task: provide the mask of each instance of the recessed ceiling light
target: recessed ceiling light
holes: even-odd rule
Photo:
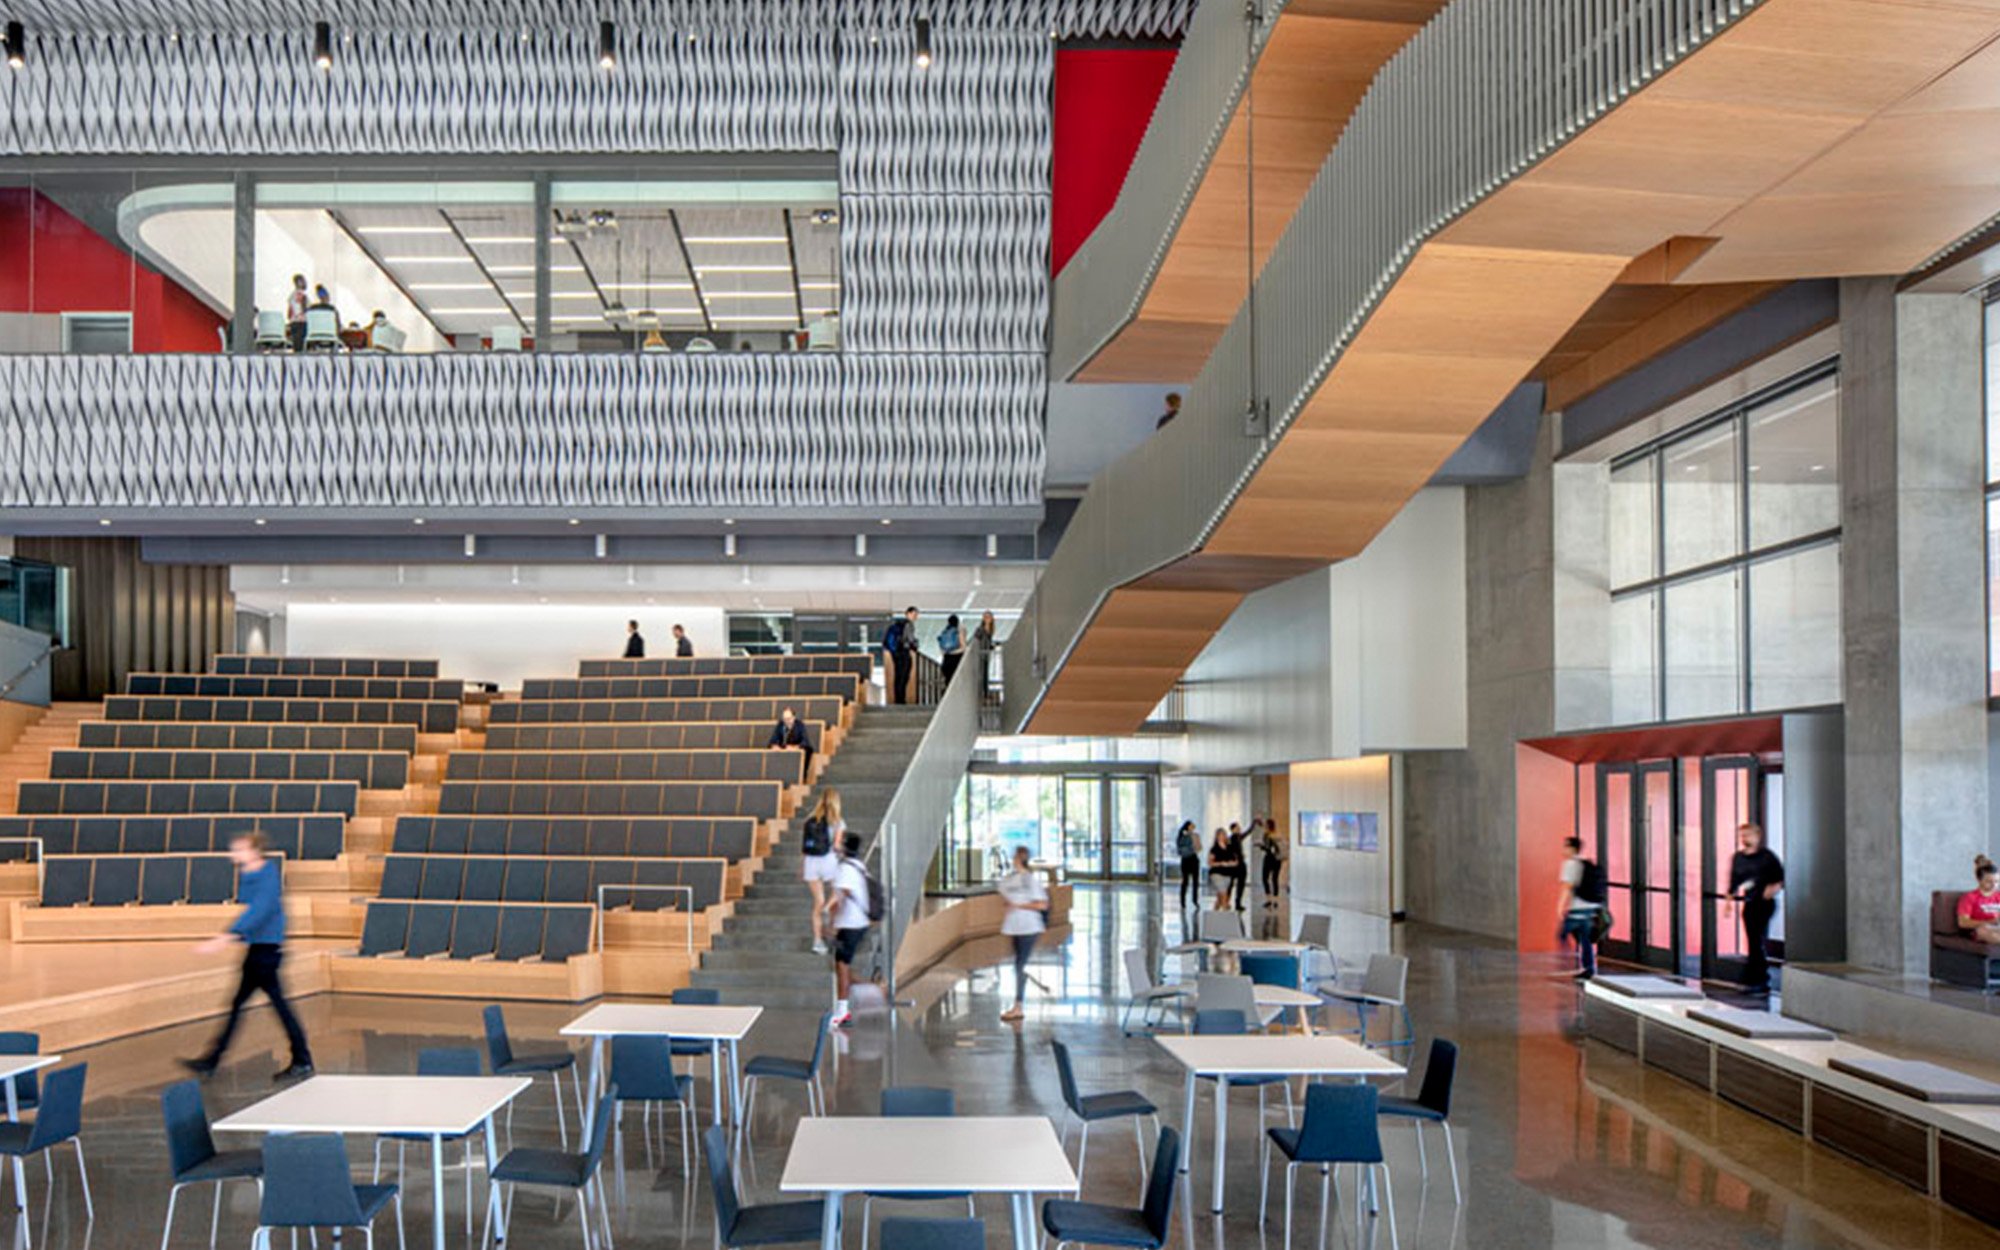
[[[882,518],[879,523],[883,526],[889,526],[892,524],[892,520],[888,518]]]
[[[573,517],[568,519],[567,524],[571,526],[578,526],[580,523],[580,518],[575,518]]]
[[[419,517],[415,517],[413,520],[413,524],[420,526],[426,524],[425,518]]]
[[[371,236],[414,235],[446,235],[452,232],[449,226],[409,225],[385,225],[381,226],[359,226],[360,233]]]
[[[254,519],[253,523],[255,526],[262,527],[266,525],[267,523],[266,519],[260,517]]]
[[[796,324],[797,318],[791,315],[757,315],[724,313],[715,315],[713,320],[719,324],[728,323],[753,324]]]
[[[463,241],[470,245],[490,245],[494,246],[503,245],[511,246],[518,245],[533,245],[536,241],[535,235],[523,236],[467,236]]]
[[[797,284],[801,289],[812,290],[838,290],[840,283],[832,281],[809,280],[811,281],[801,281]]]
[[[505,306],[494,306],[462,307],[440,307],[430,309],[431,314],[440,316],[461,315],[478,315],[505,316],[509,311]]]
[[[716,235],[708,236],[690,235],[683,237],[683,241],[689,244],[708,245],[783,245],[790,241],[786,235],[744,235],[738,236]]]
[[[737,523],[734,518],[724,518],[722,523],[726,526],[733,526]]]
[[[704,291],[703,295],[705,300],[728,299],[769,299],[790,300],[795,298],[793,291]]]
[[[112,521],[108,518],[101,518],[99,522],[100,526],[107,527],[111,525]]]
[[[451,264],[473,264],[472,258],[464,256],[407,256],[405,257],[383,257],[383,263],[387,265],[428,265]]]
[[[792,266],[780,264],[705,264],[696,266],[698,273],[704,275],[715,273],[792,273]]]
[[[491,284],[483,282],[471,283],[413,283],[407,288],[413,292],[447,292],[488,291],[492,289]]]
[[[1810,467],[1810,471],[1815,473],[1822,472],[1826,469],[1824,464],[1815,464]]]

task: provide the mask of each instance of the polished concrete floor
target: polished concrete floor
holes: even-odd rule
[[[1336,942],[1359,952],[1387,940],[1412,956],[1412,1001],[1421,1037],[1450,1036],[1463,1046],[1456,1111],[1465,1202],[1455,1204],[1436,1149],[1424,1184],[1408,1130],[1387,1131],[1402,1246],[1431,1247],[2000,1247],[2000,1235],[1864,1168],[1578,1036],[1576,990],[1549,965],[1484,940],[1439,930],[1397,928],[1342,917]],[[1039,956],[1028,1020],[1015,1027],[998,1021],[1008,978],[992,970],[936,974],[916,988],[921,1004],[893,1029],[879,1019],[838,1037],[828,1077],[834,1112],[870,1113],[885,1082],[952,1086],[962,1113],[1060,1112],[1048,1040],[1061,1037],[1075,1049],[1087,1089],[1139,1088],[1178,1118],[1179,1072],[1151,1042],[1119,1034],[1120,949],[1176,941],[1183,919],[1148,888],[1079,888],[1071,941]],[[31,1216],[15,1223],[14,1237],[56,1250],[142,1246],[158,1241],[168,1186],[157,1091],[176,1077],[173,1057],[197,1052],[210,1026],[179,1027],[67,1055],[91,1063],[84,1141],[95,1185],[96,1221],[86,1221],[71,1157],[58,1157],[54,1204],[45,1204],[42,1165],[30,1165]],[[420,1046],[478,1043],[478,1004],[322,996],[301,1005],[322,1071],[409,1072]],[[621,1247],[709,1247],[713,1207],[702,1179],[683,1180],[676,1141],[649,1164],[636,1118],[628,1116],[626,1188],[613,1225]],[[1253,1095],[1235,1101],[1225,1215],[1210,1215],[1207,1149],[1194,1163],[1194,1203],[1176,1202],[1176,1242],[1205,1248],[1280,1245],[1278,1218],[1259,1232]],[[283,1046],[275,1021],[260,1009],[206,1095],[216,1117],[263,1096]],[[774,1199],[798,1100],[790,1090],[759,1095],[745,1186],[754,1200]],[[1129,1132],[1117,1126],[1094,1133],[1084,1196],[1136,1204],[1140,1177]],[[573,1209],[522,1193],[510,1243],[525,1250],[581,1244]],[[803,1054],[810,1048],[809,1015],[767,1014],[743,1052]],[[1361,1244],[1350,1219],[1319,1221],[1317,1186],[1301,1182],[1299,1245]],[[513,1128],[518,1143],[555,1145],[554,1111],[545,1081],[523,1100]],[[516,1004],[508,1012],[517,1039],[546,1042],[574,1010]],[[224,1198],[221,1244],[246,1246],[254,1220],[254,1192],[242,1186]],[[432,1203],[413,1150],[407,1244],[429,1245]],[[171,1246],[207,1244],[208,1194],[184,1199]],[[462,1182],[454,1175],[446,1192],[451,1246],[464,1246]],[[1004,1203],[984,1206],[991,1246],[1008,1245]],[[1290,928],[1283,911],[1250,913],[1274,931]],[[858,1202],[850,1208],[848,1245],[858,1245]],[[1207,1143],[1209,1104],[1202,1103],[1200,1136]],[[350,1142],[351,1154],[365,1161],[368,1143]],[[954,1214],[951,1204],[906,1212]]]

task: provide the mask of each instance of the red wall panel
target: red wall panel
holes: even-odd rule
[[[224,321],[191,293],[141,263],[49,199],[28,188],[0,189],[0,239],[7,240],[6,258],[0,261],[0,312],[60,313],[65,311],[132,312],[135,352],[219,352],[217,329]]]
[[[1059,272],[1113,205],[1176,57],[1176,48],[1058,48],[1055,59],[1053,124],[1051,272]]]
[[[1562,842],[1577,829],[1576,792],[1576,765],[1522,743],[1516,747],[1517,913],[1517,948],[1524,951],[1553,951],[1560,948],[1556,933],[1559,922],[1560,874],[1566,853]]]

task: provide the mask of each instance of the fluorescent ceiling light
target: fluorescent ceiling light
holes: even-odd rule
[[[627,291],[668,290],[691,291],[694,287],[690,281],[662,279],[653,281],[615,282],[599,284],[606,290]]]
[[[487,266],[487,272],[497,275],[505,274],[510,275],[531,274],[535,272],[535,266],[531,264],[507,264]],[[565,273],[582,273],[584,268],[580,265],[550,265],[549,270],[550,274]]]
[[[800,281],[798,284],[801,289],[816,290],[839,290],[839,283],[832,281],[814,281]]]
[[[714,236],[691,236],[684,236],[684,242],[690,244],[713,245],[781,245],[789,242],[789,238],[783,235],[767,236],[755,236],[751,235],[733,236],[720,235]]]
[[[414,292],[486,291],[491,289],[491,285],[485,282],[467,283],[412,283],[408,289]]]
[[[367,226],[359,227],[360,232],[367,235],[442,235],[451,233],[451,228],[447,226],[407,226],[392,225],[388,226]]]
[[[384,257],[382,263],[390,265],[458,264],[473,264],[471,257],[459,256],[412,256],[410,257]]]
[[[467,236],[464,241],[471,245],[532,245],[536,240],[534,236]]]
[[[788,315],[758,315],[736,314],[723,314],[713,317],[718,323],[722,322],[795,323],[798,318]]]
[[[704,291],[704,298],[709,300],[720,299],[782,299],[789,300],[795,297],[792,291]]]
[[[607,319],[601,314],[562,314],[550,317],[551,322],[575,323],[580,322],[602,322]]]
[[[446,308],[434,308],[429,311],[435,316],[447,316],[458,315],[465,316],[480,315],[507,316],[509,310],[503,306],[486,306],[480,307]]]
[[[697,266],[697,271],[704,275],[713,273],[792,273],[792,266],[781,264],[714,264]]]

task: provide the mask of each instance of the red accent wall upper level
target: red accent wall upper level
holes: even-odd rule
[[[56,314],[63,312],[130,312],[133,320],[134,352],[218,352],[222,319],[183,287],[148,267],[39,192],[26,188],[0,188],[0,239],[8,240],[5,258],[0,260],[0,312]]]
[[[1174,48],[1058,48],[1055,59],[1054,78],[1051,249],[1051,273],[1059,272],[1115,203],[1138,146],[1146,130],[1177,53]]]

